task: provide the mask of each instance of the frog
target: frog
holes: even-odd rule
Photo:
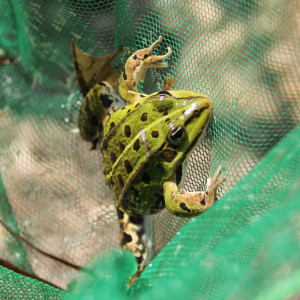
[[[112,189],[120,227],[120,243],[123,248],[128,250],[135,256],[138,266],[136,272],[131,276],[128,284],[129,288],[139,276],[152,259],[153,253],[152,247],[150,216],[166,209],[173,214],[180,217],[193,217],[208,210],[216,201],[216,191],[224,180],[221,175],[221,166],[218,167],[212,178],[208,178],[205,191],[186,192],[182,190],[188,158],[205,132],[214,106],[209,98],[196,92],[181,90],[173,90],[174,80],[171,76],[165,79],[161,90],[147,95],[138,91],[138,84],[144,80],[148,68],[164,68],[168,66],[164,60],[170,57],[172,53],[171,47],[167,47],[167,52],[162,55],[154,55],[153,51],[162,41],[163,37],[159,36],[149,47],[137,50],[128,58],[122,71],[117,85],[118,67],[111,68],[113,62],[122,50],[118,49],[113,53],[103,58],[89,56],[72,43],[73,58],[79,83],[85,96],[79,111],[79,126],[81,138],[92,143],[92,149],[99,148],[103,159],[103,172],[106,184]],[[100,66],[97,75],[94,75],[98,61]],[[86,73],[93,68],[93,76]]]

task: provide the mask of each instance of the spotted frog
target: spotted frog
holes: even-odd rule
[[[120,227],[120,240],[123,247],[130,250],[136,258],[138,265],[137,272],[131,276],[129,287],[147,265],[152,257],[151,230],[148,215],[154,214],[166,207],[172,214],[183,217],[191,217],[205,211],[213,205],[216,199],[216,190],[222,181],[220,174],[222,168],[218,168],[212,179],[208,179],[207,191],[181,192],[181,184],[184,178],[186,159],[203,134],[208,123],[212,110],[212,103],[210,99],[203,95],[191,91],[171,90],[174,81],[170,77],[165,80],[161,91],[147,95],[137,91],[138,82],[143,81],[148,68],[163,68],[168,66],[162,60],[167,59],[172,53],[171,48],[167,47],[167,53],[163,55],[153,55],[153,51],[162,40],[162,36],[146,49],[138,50],[129,57],[119,80],[118,96],[116,90],[117,68],[112,68],[111,64],[122,49],[120,49],[108,56],[100,58],[90,56],[84,53],[73,43],[73,57],[78,79],[85,98],[81,106],[79,114],[79,127],[82,138],[93,143],[93,150],[98,143],[103,157],[105,182],[113,190]]]

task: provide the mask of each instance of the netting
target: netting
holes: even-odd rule
[[[0,128],[1,152],[0,217],[5,225],[32,244],[27,243],[0,225],[0,256],[2,264],[18,272],[0,266],[0,294],[2,299],[23,298],[90,298],[193,299],[269,299],[296,298],[300,293],[299,220],[300,131],[299,122],[300,115],[299,36],[299,4],[295,1],[274,0],[270,1],[179,1],[68,1],[42,0],[36,1],[0,0],[1,7],[0,24]],[[156,256],[129,291],[124,287],[128,276],[134,272],[135,266],[133,258],[120,250],[110,251],[118,246],[118,224],[111,192],[104,183],[102,163],[99,151],[90,151],[90,145],[80,139],[78,130],[77,117],[81,99],[71,57],[70,43],[73,38],[79,47],[91,55],[105,56],[123,44],[124,49],[118,62],[122,66],[132,52],[150,45],[160,34],[165,37],[155,53],[164,53],[167,46],[172,47],[173,55],[168,60],[169,68],[149,70],[144,83],[139,86],[140,91],[150,93],[159,90],[164,78],[169,75],[175,77],[175,88],[203,93],[213,100],[214,114],[203,138],[190,158],[184,189],[190,191],[203,189],[207,179],[221,163],[226,181],[218,191],[218,202],[208,211],[194,219],[183,219],[173,216],[165,210],[154,216],[154,243]],[[79,266],[85,266],[97,256],[101,258],[87,275],[82,274],[72,267],[41,253],[34,246],[43,251]],[[20,275],[20,269],[62,289],[68,290],[70,294],[31,278]]]

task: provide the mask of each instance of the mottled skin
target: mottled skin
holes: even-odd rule
[[[138,81],[142,81],[149,67],[166,67],[167,64],[160,61],[171,56],[171,49],[164,55],[158,56],[151,54],[154,49],[162,40],[162,36],[147,49],[138,50],[127,61],[119,82],[119,92],[121,99],[112,91],[108,89],[109,84],[104,82],[95,85],[88,93],[80,109],[79,122],[80,131],[83,138],[92,142],[94,146],[99,140],[101,152],[103,156],[105,180],[108,186],[113,190],[121,229],[120,237],[122,245],[133,253],[138,263],[138,269],[131,279],[129,287],[143,270],[151,258],[151,231],[148,218],[143,216],[156,213],[165,207],[173,214],[184,217],[189,216],[194,216],[206,210],[214,204],[216,191],[221,182],[220,175],[221,168],[218,169],[213,178],[208,180],[207,190],[185,193],[179,192],[185,170],[182,167],[186,158],[197,143],[204,131],[212,111],[212,103],[206,96],[188,91],[162,91],[147,95],[137,92]],[[164,87],[172,88],[174,80],[170,78],[165,80]],[[121,109],[123,98],[127,105]]]
[[[168,187],[181,181],[181,166],[187,155],[194,146],[203,132],[211,112],[212,106],[209,99],[199,94],[183,91],[169,91],[156,93],[145,97],[136,104],[129,105],[115,112],[104,127],[104,137],[102,141],[101,148],[104,159],[104,171],[106,182],[112,189],[117,203],[125,212],[133,214],[150,214],[157,213],[165,206],[163,185],[167,191]],[[178,143],[172,143],[168,137],[172,128],[184,126],[183,136]],[[178,205],[174,213],[178,215],[192,215]],[[175,199],[189,202],[189,194],[177,194]],[[193,215],[203,211],[203,204],[193,208]],[[171,190],[166,199],[170,201]],[[185,204],[189,207],[189,203]]]

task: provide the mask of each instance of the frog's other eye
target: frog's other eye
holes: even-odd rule
[[[156,96],[173,97],[172,96],[172,94],[167,91],[161,91],[157,93]]]
[[[184,138],[186,134],[186,130],[184,126],[180,125],[179,126],[175,126],[169,131],[168,136],[168,141],[172,144],[177,144],[181,143],[181,142]]]

